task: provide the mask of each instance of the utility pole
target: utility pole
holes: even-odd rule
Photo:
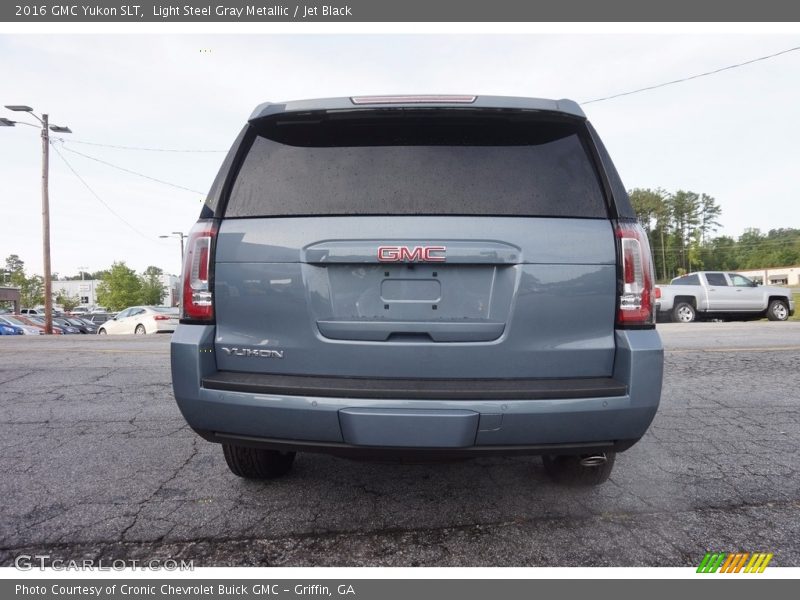
[[[52,288],[51,273],[50,240],[49,199],[49,143],[48,114],[44,113],[42,117],[42,127],[41,131],[42,143],[42,216],[43,238],[45,314],[45,334],[53,334],[52,309]]]
[[[8,105],[4,107],[11,111],[28,113],[39,121],[40,126],[22,121],[14,121],[4,118],[0,118],[0,126],[7,126],[12,127],[19,124],[35,127],[40,127],[42,142],[42,220],[43,246],[45,313],[45,334],[52,334],[53,330],[52,317],[52,292],[50,246],[49,197],[49,130],[59,133],[72,133],[68,126],[49,125],[49,114],[44,114],[40,117],[35,114],[32,108],[26,105]]]

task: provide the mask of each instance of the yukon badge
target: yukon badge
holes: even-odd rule
[[[377,252],[378,261],[383,262],[446,262],[446,246],[416,246],[412,248],[408,246],[380,246]]]
[[[254,348],[242,348],[234,347],[230,348],[226,347],[220,347],[228,356],[247,357],[276,358],[281,359],[284,357],[284,350],[252,349]]]

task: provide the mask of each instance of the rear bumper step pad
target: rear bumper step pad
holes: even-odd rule
[[[202,387],[209,389],[272,395],[349,398],[405,399],[456,400],[529,399],[564,399],[623,396],[627,394],[627,385],[612,378],[536,379],[388,379],[305,376],[218,371],[202,379]]]

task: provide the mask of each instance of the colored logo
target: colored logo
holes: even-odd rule
[[[704,557],[697,569],[696,573],[737,573],[741,572],[746,573],[763,573],[773,557],[773,553],[714,553],[708,552]]]

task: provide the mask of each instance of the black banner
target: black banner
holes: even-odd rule
[[[616,22],[779,22],[800,20],[800,3],[783,0],[763,0],[756,2],[737,0],[672,0],[668,2],[633,0],[564,0],[560,2],[549,0],[451,0],[447,1],[413,0],[394,1],[366,0],[317,1],[308,0],[262,3],[245,0],[130,0],[130,4],[119,0],[98,0],[76,3],[65,0],[18,1],[0,3],[0,20],[14,22],[336,22]]]

